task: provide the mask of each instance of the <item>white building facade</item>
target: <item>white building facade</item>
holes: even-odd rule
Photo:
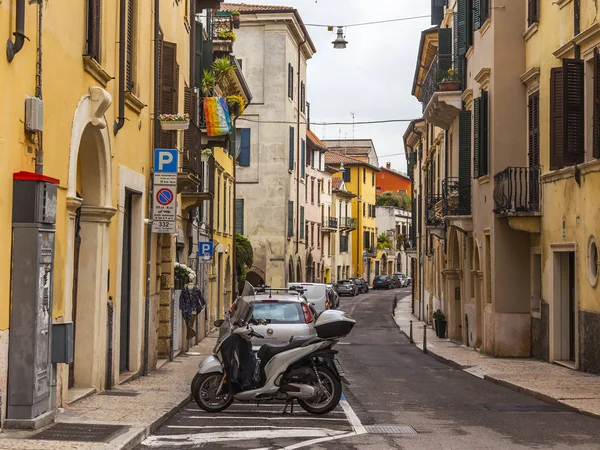
[[[392,245],[391,249],[384,249],[385,259],[382,254],[381,263],[381,270],[382,274],[387,274],[400,272],[406,275],[411,275],[410,264],[410,260],[406,250],[411,248],[410,238],[411,234],[412,218],[412,212],[390,206],[376,206],[376,219],[377,229],[379,234],[385,233],[388,237]]]

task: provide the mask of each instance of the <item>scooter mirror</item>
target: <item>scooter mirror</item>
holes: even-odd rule
[[[214,326],[218,328],[224,323],[224,320],[223,319],[219,319],[214,321]]]

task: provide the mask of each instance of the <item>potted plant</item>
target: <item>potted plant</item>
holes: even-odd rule
[[[212,155],[213,154],[211,149],[210,148],[206,148],[201,151],[201,161],[204,162],[208,162],[209,159]]]
[[[181,264],[175,261],[174,266],[174,282],[176,290],[182,290],[186,285],[194,282],[196,278],[195,272],[184,264]]]
[[[231,95],[226,98],[230,113],[232,115],[237,117],[243,114],[245,108],[243,96],[242,98],[240,95]]]
[[[447,322],[445,314],[438,308],[433,314],[434,324],[435,322],[436,333],[437,337],[442,338],[446,338],[446,330]]]
[[[217,35],[218,38],[222,40],[227,40],[232,41],[232,42],[236,40],[236,36],[234,32],[230,30],[220,30]]]
[[[240,25],[240,12],[238,11],[232,11],[231,14],[233,22],[233,25],[234,29],[239,29]]]
[[[209,97],[213,95],[214,87],[215,87],[216,79],[214,72],[212,70],[204,69],[202,77],[202,90],[204,97]]]
[[[187,130],[189,127],[190,118],[189,114],[185,113],[183,114],[161,114],[158,119],[160,123],[161,129],[165,131],[180,130]]]
[[[458,74],[454,69],[451,68],[447,70],[443,70],[439,71],[438,78],[439,79],[438,86],[439,91],[455,91],[459,90],[460,86],[460,78]]]

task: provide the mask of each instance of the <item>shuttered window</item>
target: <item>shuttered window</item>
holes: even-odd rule
[[[251,128],[241,128],[240,131],[240,143],[239,166],[246,167],[250,166],[250,160],[251,138]]]
[[[348,236],[346,235],[340,235],[340,251],[341,253],[345,253],[348,252]]]
[[[468,49],[473,43],[473,29],[472,16],[473,0],[458,0],[457,13],[458,50],[457,54],[460,58],[465,55]]]
[[[236,234],[244,235],[244,199],[235,199],[235,206],[236,210],[235,211],[236,217],[235,222]]]
[[[452,62],[453,58],[452,53],[452,29],[448,28],[442,28],[438,30],[438,70],[446,71],[452,67]]]
[[[299,217],[300,224],[299,222],[300,230],[300,239],[304,239],[305,237],[305,225],[304,210],[304,206],[300,206],[300,219]]]
[[[287,236],[291,238],[294,234],[294,202],[292,201],[288,201],[287,223]]]
[[[134,80],[135,72],[134,62],[135,40],[135,11],[136,13],[135,4],[136,0],[127,0],[127,14],[126,54],[126,91],[133,92],[135,85],[135,78]]]
[[[98,62],[101,62],[100,53],[101,10],[101,0],[87,0],[86,23],[87,21],[86,40],[86,54],[94,59]]]
[[[363,247],[364,249],[368,249],[369,247],[370,239],[370,235],[368,231],[363,231]]]
[[[431,25],[441,25],[444,17],[444,9],[446,0],[431,0]]]
[[[300,104],[301,112],[305,112],[306,107],[305,90],[305,83],[303,82],[301,82]]]
[[[473,168],[474,178],[479,178],[488,174],[488,120],[489,116],[488,107],[488,92],[483,90],[480,97],[474,100],[473,119],[474,144],[473,159]]]
[[[527,9],[528,25],[530,26],[534,24],[535,23],[539,22],[539,11],[538,6],[539,8],[538,1],[540,0],[527,0]]]
[[[473,29],[478,30],[482,27],[485,22],[489,17],[489,0],[474,0],[473,7]]]
[[[294,71],[293,67],[290,62],[289,64],[288,62],[288,97],[291,99],[295,98],[294,97],[293,93],[294,77]]]
[[[203,23],[196,21],[195,24],[195,50],[194,66],[195,76],[195,83],[194,87],[200,89],[202,88],[203,60],[204,53],[203,50]]]
[[[464,214],[470,210],[471,162],[471,111],[464,110],[459,112],[459,183],[459,213]]]
[[[198,103],[197,99],[197,95],[191,88],[187,87],[184,90],[184,112],[189,114],[192,122],[197,123],[197,107]],[[192,141],[192,131],[188,128],[189,129],[184,131],[184,147],[185,151],[184,156],[184,162],[190,157],[189,153],[194,145],[200,145]]]
[[[177,49],[177,45],[174,43],[163,41],[162,45],[160,69],[160,83],[161,87],[160,96],[160,114],[174,114],[178,112],[178,95],[179,73],[179,67],[176,61]],[[176,131],[161,131],[161,148],[177,148],[177,136]]]
[[[343,173],[343,178],[344,182],[350,182],[351,180],[351,169],[349,168],[345,168],[345,170]]]
[[[584,64],[582,60],[564,59],[562,67],[551,69],[551,148],[550,167],[552,171],[565,166],[569,166],[582,163],[585,159],[584,138]]]
[[[539,125],[539,92],[535,92],[529,96],[528,103],[528,163],[530,168],[535,168],[539,167],[540,163]]]
[[[301,177],[305,179],[306,171],[306,149],[305,140],[301,138],[301,164],[300,162],[301,170]]]
[[[290,171],[294,170],[295,163],[294,158],[294,142],[295,144],[294,134],[295,130],[294,127],[290,127],[289,130],[289,163],[288,167]]]
[[[600,158],[600,55],[597,49],[594,50],[594,70],[593,93],[593,158]]]

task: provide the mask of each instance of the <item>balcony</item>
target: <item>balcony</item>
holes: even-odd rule
[[[425,213],[425,224],[427,229],[434,235],[444,240],[445,230],[445,224],[443,211],[444,207],[443,208],[444,201],[443,196],[438,194],[429,194],[426,196]]]
[[[229,12],[216,12],[216,15],[212,17],[212,34],[213,52],[217,58],[218,57],[232,53],[233,49],[233,41],[232,37],[234,33],[234,25],[232,17]]]
[[[437,56],[433,61],[424,79],[422,88],[423,92],[422,106],[423,108],[423,116],[425,120],[445,130],[449,129],[452,123],[462,109],[462,89],[459,81],[445,81],[448,77],[448,70],[441,69]],[[453,66],[450,60],[446,65]]]
[[[456,227],[460,229],[464,232],[472,231],[471,198],[471,179],[447,178],[442,182],[443,202],[443,215],[448,225]]]
[[[212,155],[207,161],[200,161],[199,177],[201,182],[197,183],[188,183],[184,185],[181,190],[182,205],[182,209],[186,210],[187,209],[200,206],[204,200],[211,200],[214,198],[215,182],[215,160]]]
[[[377,247],[371,247],[364,249],[364,253],[363,256],[365,257],[376,258],[378,252]]]
[[[230,135],[228,134],[216,136],[208,136],[206,123],[204,111],[204,97],[200,97],[199,102],[199,121],[198,126],[201,132],[201,137],[200,142],[202,146],[210,146],[214,145],[222,147],[226,147],[229,143]]]
[[[343,218],[340,218],[339,223],[339,228],[342,230],[356,230],[357,226],[357,222],[355,218],[352,218],[347,217]]]
[[[511,227],[517,230],[533,233],[539,233],[541,229],[541,167],[509,167],[494,176],[494,213],[501,218],[507,218]]]
[[[192,185],[197,185],[201,183],[201,175],[202,171],[201,160],[201,144],[202,132],[194,122],[190,121],[189,127],[184,134],[184,146],[181,158],[182,162],[178,172],[177,183],[177,187],[178,193],[181,193],[185,186]]]
[[[331,231],[337,231],[338,229],[338,219],[336,218],[328,217],[324,217],[322,221],[322,229],[324,232]]]

